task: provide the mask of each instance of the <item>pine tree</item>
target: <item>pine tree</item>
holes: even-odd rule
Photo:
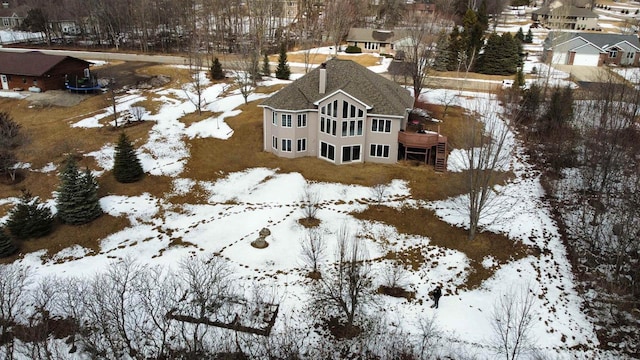
[[[141,164],[131,143],[124,132],[120,134],[120,136],[115,152],[113,172],[114,176],[118,182],[125,183],[131,183],[140,180],[144,174]]]
[[[517,70],[515,79],[514,84],[513,86],[519,88],[520,88],[525,85],[525,79],[522,67],[518,67]]]
[[[17,251],[17,247],[14,243],[11,238],[6,232],[4,228],[0,228],[0,258],[5,257],[7,257],[13,254]]]
[[[448,52],[449,48],[448,36],[447,36],[446,32],[442,31],[438,38],[437,45],[437,53],[434,62],[434,69],[438,71],[448,71],[448,65],[450,57]]]
[[[225,78],[225,75],[223,71],[222,66],[218,58],[216,57],[213,62],[212,67],[211,65],[210,75],[213,80],[221,80]]]
[[[529,44],[533,42],[533,35],[531,30],[530,27],[525,37],[523,42]]]
[[[515,36],[515,38],[519,40],[520,42],[524,42],[525,36],[523,32],[523,30],[521,26]]]
[[[51,210],[47,207],[40,203],[38,199],[33,197],[30,192],[26,190],[22,190],[22,195],[19,202],[9,213],[9,217],[7,221],[6,226],[12,235],[18,239],[24,239],[41,237],[47,235],[51,232],[53,225],[53,216]]]
[[[265,76],[271,76],[271,72],[268,55],[265,53],[263,58],[262,71],[262,75]]]
[[[276,78],[286,80],[290,78],[291,71],[287,60],[286,48],[284,44],[282,44],[280,50],[278,61],[278,65],[275,72]]]
[[[71,155],[67,160],[65,167],[60,175],[60,184],[58,190],[58,195],[56,202],[58,212],[57,215],[61,221],[68,224],[77,225],[88,223],[101,215],[102,211],[97,194],[98,185],[95,179],[87,168],[83,175],[79,170],[75,159]]]

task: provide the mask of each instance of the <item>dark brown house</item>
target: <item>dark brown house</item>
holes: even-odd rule
[[[88,69],[91,63],[84,60],[68,56],[50,55],[35,51],[23,53],[3,52],[0,51],[0,81],[3,90],[18,90],[45,91],[65,88],[65,76],[74,79],[77,77],[81,78],[85,76],[85,69]]]

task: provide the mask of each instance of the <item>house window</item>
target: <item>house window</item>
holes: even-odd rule
[[[377,50],[379,47],[379,43],[373,42],[366,42],[365,45],[365,49],[370,50]]]
[[[277,125],[277,114],[278,113],[274,112],[272,114],[272,123],[273,125]]]
[[[633,52],[630,52],[626,53],[627,60],[628,59],[633,59],[635,54]]]
[[[297,139],[297,151],[299,152],[303,152],[307,150],[306,138],[300,138],[302,139]]]
[[[292,140],[290,139],[282,139],[282,146],[281,151],[287,152],[291,152],[292,150],[291,151]]]
[[[342,161],[343,163],[348,162],[359,161],[361,157],[360,158],[361,146],[359,145],[355,145],[353,146],[344,146],[342,149]]]
[[[273,136],[272,137],[272,148],[277,150],[278,148],[278,141],[277,137]]]
[[[299,128],[308,126],[307,125],[307,114],[298,114],[297,117],[297,127]]]
[[[292,127],[292,118],[291,114],[282,114],[281,119],[281,126],[284,127]]]
[[[33,85],[36,86],[37,86],[38,82],[38,80],[34,78],[33,81]]]
[[[321,142],[320,147],[321,147],[320,152],[320,157],[326,159],[333,161],[335,161],[335,146],[324,142]]]
[[[391,120],[377,119],[373,119],[372,122],[372,129],[371,127],[372,132],[381,132],[390,133],[391,131]]]
[[[350,136],[348,137],[357,136],[361,136],[363,132],[363,120],[350,120],[348,121],[343,121],[342,124],[342,136],[345,137]]]
[[[389,145],[371,144],[370,151],[370,156],[372,157],[387,158],[389,157]]]
[[[333,119],[321,117],[320,130],[321,132],[336,136],[337,121]]]
[[[616,58],[617,56],[618,50],[614,48],[610,50],[609,51],[609,57],[612,58]]]
[[[22,81],[25,85],[27,81],[27,79],[23,77],[22,80]]]

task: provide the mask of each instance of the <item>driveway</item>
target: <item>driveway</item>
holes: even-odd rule
[[[619,77],[611,73],[607,67],[582,66],[578,65],[566,65],[554,64],[553,67],[559,70],[570,74],[572,79],[577,82],[595,83],[602,82],[609,82],[611,78],[616,82],[622,82]]]

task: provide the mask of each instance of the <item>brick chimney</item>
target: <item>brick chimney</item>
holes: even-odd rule
[[[327,74],[326,73],[326,63],[322,63],[319,72],[319,94],[324,94],[326,91]]]

